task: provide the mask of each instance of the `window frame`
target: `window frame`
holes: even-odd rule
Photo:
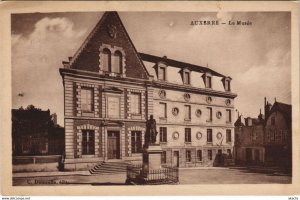
[[[232,114],[231,109],[226,109],[226,123],[231,123],[232,121]]]
[[[142,153],[143,148],[142,147],[142,131],[131,131],[131,153]]]
[[[161,158],[161,164],[166,164],[167,162],[167,152],[166,151],[162,151]]]
[[[192,162],[192,158],[191,151],[192,150],[186,149],[186,154],[185,161],[188,163]]]
[[[197,162],[202,162],[203,159],[203,156],[202,156],[202,150],[201,149],[199,149],[196,151],[196,158],[197,158]],[[199,152],[201,153],[199,154]],[[199,156],[199,155],[201,155]],[[200,158],[200,159],[199,159]]]
[[[159,128],[160,136],[160,143],[167,143],[167,127],[161,127]]]
[[[85,129],[83,130],[82,131],[82,137],[81,146],[82,150],[81,153],[83,156],[88,155],[95,155],[95,130]],[[92,139],[90,142],[89,140],[92,138]],[[93,146],[90,146],[91,145]]]
[[[191,119],[191,105],[184,105],[184,111],[185,109],[184,113],[185,112],[184,120],[186,121],[190,121]],[[188,110],[188,114],[187,112]]]
[[[231,129],[226,129],[226,143],[231,143],[232,141],[232,133]],[[230,140],[229,141],[229,139],[230,139]]]
[[[80,92],[80,107],[82,112],[85,113],[90,113],[94,112],[95,108],[94,110],[94,96],[95,98],[94,92],[94,88],[92,87],[81,87]],[[91,92],[90,95],[90,99],[88,99],[88,93],[86,93],[85,92]],[[85,104],[83,104],[83,100],[85,99],[86,102],[89,102]],[[85,97],[84,99],[83,96],[83,92],[84,93],[85,93]],[[87,108],[90,107],[90,109],[87,109],[83,107],[86,106]]]
[[[166,119],[167,117],[167,103],[163,102],[159,102],[160,107],[161,106],[164,105],[163,113],[164,112],[163,114],[165,115],[163,116],[158,117],[161,119]]]
[[[211,129],[207,129],[207,143],[212,143],[213,141],[213,130]],[[210,140],[209,141],[209,139],[210,139]]]
[[[166,81],[166,67],[162,66],[158,66],[158,80],[162,81]],[[163,75],[162,73],[163,71]]]
[[[191,143],[192,142],[191,137],[191,128],[185,128],[185,143]]]
[[[212,107],[207,107],[208,115],[208,119],[205,121],[209,122],[212,122],[213,120],[213,114]]]
[[[213,153],[211,149],[208,149],[207,152],[208,155],[206,156],[208,156],[208,160],[213,160]]]
[[[142,113],[142,97],[141,93],[135,92],[131,92],[130,96],[129,94],[130,98],[130,113],[133,115],[141,115]],[[137,101],[139,102],[135,102],[134,98],[132,97],[137,96],[138,96],[138,100]],[[137,109],[136,107],[137,105]]]

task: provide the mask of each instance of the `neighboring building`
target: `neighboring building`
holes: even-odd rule
[[[260,112],[258,118],[245,118],[245,126],[241,120],[241,116],[239,116],[235,124],[235,156],[236,164],[263,164],[264,162],[264,155],[265,151],[264,146],[264,121],[263,116]]]
[[[268,115],[266,119],[265,128],[265,138],[264,142],[265,148],[265,165],[271,165],[282,166],[289,169],[292,165],[292,122],[292,109],[291,105],[286,104],[275,101],[274,105],[272,107],[268,112]]]
[[[12,109],[12,138],[13,156],[32,156],[43,155],[56,154],[61,155],[64,150],[64,129],[57,125],[55,126],[52,120],[52,117],[49,110],[45,111],[38,109],[33,106],[29,106],[25,109],[22,108],[18,109]]]
[[[67,62],[63,62],[64,68],[60,70],[64,86],[65,124],[66,134],[65,139],[65,170],[77,170],[89,167],[100,161],[115,160],[129,161],[135,163],[142,163],[142,147],[144,140],[146,121],[152,114],[156,120],[158,132],[157,142],[161,144],[164,151],[162,155],[162,162],[167,165],[180,166],[211,166],[218,161],[217,154],[221,155],[226,154],[231,157],[234,141],[232,118],[233,120],[234,102],[235,94],[231,92],[231,78],[220,74],[208,68],[181,62],[163,57],[154,56],[137,52],[117,13],[113,12],[106,12],[75,55]]]
[[[290,168],[292,163],[291,120],[292,122],[291,109],[291,105],[275,102],[273,106],[265,98],[264,109],[264,115],[260,114],[257,118],[245,118],[245,126],[242,122],[240,115],[235,123],[235,159],[237,164],[260,164],[272,166],[281,166],[286,168]]]

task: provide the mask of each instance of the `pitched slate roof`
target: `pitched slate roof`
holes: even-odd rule
[[[139,54],[142,60],[149,62],[156,63],[160,62],[164,62],[166,65],[175,67],[180,68],[187,68],[192,71],[201,72],[201,73],[210,72],[212,75],[222,77],[227,77],[209,68],[201,66],[183,62],[167,58],[168,57],[161,57],[144,53],[139,52]]]
[[[278,111],[284,114],[287,118],[287,119],[291,119],[292,111],[292,106],[288,104],[286,104],[279,102],[275,102],[272,108],[271,109],[270,113]]]

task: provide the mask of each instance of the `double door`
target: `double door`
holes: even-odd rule
[[[108,159],[120,159],[120,132],[118,131],[108,131],[108,142],[107,146],[108,152]]]

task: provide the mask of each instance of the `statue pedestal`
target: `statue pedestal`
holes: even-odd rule
[[[146,148],[144,149],[143,156],[143,172],[145,173],[149,173],[149,170],[161,169],[161,161],[162,149],[160,145],[158,144],[151,144]]]

